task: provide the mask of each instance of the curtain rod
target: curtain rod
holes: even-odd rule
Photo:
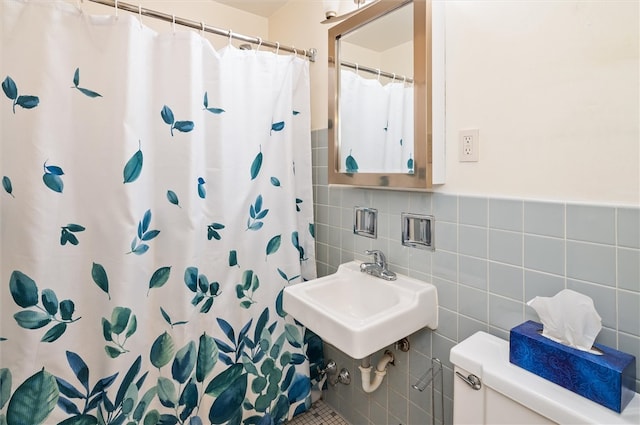
[[[112,7],[122,10],[145,16],[154,18],[195,29],[244,41],[249,43],[261,45],[272,48],[302,55],[309,58],[310,62],[315,62],[316,59],[317,49],[313,48],[309,49],[297,49],[294,47],[282,45],[276,42],[267,41],[257,37],[252,37],[232,32],[232,30],[225,30],[207,25],[203,22],[199,22],[164,13],[154,10],[115,0],[88,0],[88,1]]]
[[[362,71],[397,80],[402,80],[403,82],[412,83],[414,82],[413,78],[408,77],[398,74],[396,74],[365,66],[357,65],[359,64],[344,61],[340,61],[340,65],[349,68],[353,69],[357,71]]]

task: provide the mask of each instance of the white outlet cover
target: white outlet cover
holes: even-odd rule
[[[479,162],[479,129],[468,129],[466,130],[460,130],[459,135],[459,162]]]

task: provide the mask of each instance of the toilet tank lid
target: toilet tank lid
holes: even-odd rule
[[[521,368],[509,363],[509,342],[485,332],[478,332],[451,348],[450,361],[456,366],[479,377],[483,385],[497,391],[557,423],[590,424],[640,424],[640,394],[636,394],[623,412],[619,414]]]
[[[500,356],[507,342],[495,336],[480,331],[459,343],[452,348],[450,352],[450,361],[455,365],[483,379],[483,365],[491,360]],[[508,360],[508,351],[507,353],[507,362]]]

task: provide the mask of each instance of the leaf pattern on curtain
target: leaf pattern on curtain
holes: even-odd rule
[[[65,174],[60,166],[49,165],[45,162],[43,166],[44,172],[42,179],[46,186],[54,192],[63,193],[64,184],[61,176]]]
[[[166,124],[170,125],[171,136],[175,136],[173,130],[177,130],[181,132],[189,132],[194,129],[194,125],[193,121],[184,120],[180,121],[175,120],[173,112],[167,105],[164,105],[161,111],[161,116],[163,120]]]
[[[12,102],[12,110],[15,115],[16,108],[15,110],[16,105],[21,107],[25,109],[31,109],[36,107],[39,103],[39,97],[31,95],[19,95],[17,86],[14,80],[8,75],[3,81],[1,85],[3,90],[5,94]]]
[[[100,94],[94,91],[79,86],[80,78],[80,71],[77,67],[74,73],[73,82],[74,86],[71,88],[75,88],[83,94],[91,98],[102,97]]]
[[[217,53],[195,33],[159,35],[123,16],[107,25],[93,26],[69,4],[32,3],[10,0],[4,3],[2,46],[4,53],[2,90],[10,101],[1,105],[0,173],[4,192],[0,206],[0,348],[0,425],[62,424],[67,425],[280,424],[310,407],[312,385],[318,381],[317,366],[322,363],[322,341],[286,314],[281,305],[284,286],[315,276],[311,173],[308,63],[301,59],[264,52],[244,52],[230,47]],[[47,55],[25,58],[22,51],[72,43],[69,55],[51,62]],[[199,73],[203,75],[179,87],[169,83]],[[42,22],[41,32],[28,31],[29,22]],[[16,113],[16,106],[31,112]]]
[[[15,196],[13,194],[13,189],[11,179],[7,176],[3,176],[2,180],[2,184],[4,189],[11,197],[15,198]]]
[[[124,179],[124,183],[131,183],[138,179],[142,171],[143,161],[143,154],[141,148],[141,143],[139,140],[139,145],[138,150],[127,162],[124,168],[123,173]]]
[[[137,255],[142,255],[149,250],[149,246],[146,242],[153,240],[160,234],[160,230],[155,229],[149,230],[150,222],[151,224],[152,215],[151,210],[147,210],[142,218],[139,222],[137,228],[137,233],[131,243],[131,251],[126,254],[133,253]]]

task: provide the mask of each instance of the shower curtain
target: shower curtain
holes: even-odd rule
[[[0,201],[0,424],[17,425],[57,424],[278,424],[310,406],[310,363],[321,361],[321,343],[282,310],[282,289],[288,284],[315,277],[311,172],[309,76],[307,60],[263,51],[243,51],[230,46],[218,51],[194,31],[155,33],[130,14],[91,16],[65,2],[4,0],[1,78]]]
[[[357,172],[410,173],[414,172],[413,147],[413,88],[402,81],[393,80],[384,85],[377,79],[365,78],[352,71],[340,69],[340,94],[341,172],[353,173]]]

